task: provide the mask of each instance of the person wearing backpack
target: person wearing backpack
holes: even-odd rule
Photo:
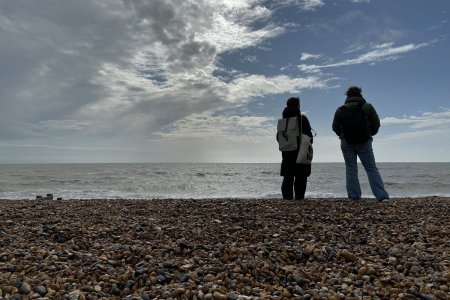
[[[333,121],[332,126],[333,131],[338,135],[341,141],[341,147],[346,167],[346,188],[349,200],[361,200],[361,190],[358,175],[357,156],[359,158],[367,174],[369,182],[372,192],[378,201],[389,200],[389,195],[385,189],[383,181],[376,164],[372,146],[373,136],[377,134],[380,126],[380,120],[374,107],[363,98],[361,87],[352,86],[347,89],[346,94],[347,97],[344,104],[336,110]]]
[[[301,164],[297,163],[297,159],[300,147],[300,141],[298,137],[296,150],[286,151],[282,151],[282,158],[280,176],[284,176],[281,188],[283,199],[288,200],[294,199],[294,191],[295,193],[295,200],[300,200],[304,199],[307,183],[307,179],[311,173],[311,164]],[[301,128],[301,132],[312,138],[313,138],[312,130],[308,118],[304,115],[301,114],[300,107],[300,99],[296,97],[292,97],[287,100],[286,106],[283,111],[282,116],[285,119],[295,117],[297,117],[298,122],[302,122],[295,128]]]

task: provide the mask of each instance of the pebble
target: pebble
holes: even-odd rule
[[[39,285],[37,287],[36,285],[35,291],[41,296],[45,296],[47,293],[47,288],[45,286]]]
[[[53,202],[49,201],[0,201],[2,239],[7,246],[0,249],[0,298],[11,299],[194,299],[207,300],[308,299],[450,299],[448,253],[449,221],[441,216],[450,215],[450,198],[415,198],[411,199],[397,199],[386,206],[369,200],[356,204],[343,199],[318,199],[299,203],[274,199],[192,200],[80,200]],[[402,216],[400,227],[397,216]]]
[[[347,250],[343,250],[339,252],[337,256],[340,257],[344,258],[346,261],[353,262],[357,260],[358,259],[356,255],[352,253]]]
[[[31,293],[31,289],[30,285],[26,282],[25,283],[24,281],[20,287],[20,292],[23,294],[27,294]]]

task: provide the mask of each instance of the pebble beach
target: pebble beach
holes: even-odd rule
[[[399,198],[382,204],[372,199],[354,202],[344,199],[312,199],[301,201],[288,201],[272,199],[140,200],[0,200],[0,299],[266,299],[450,299],[450,198],[426,197],[422,198]]]

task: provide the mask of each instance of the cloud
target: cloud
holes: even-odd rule
[[[280,93],[308,86],[308,78],[272,77],[240,74],[240,78],[227,82],[216,76],[219,55],[258,45],[264,41],[283,34],[287,30],[271,21],[272,11],[264,6],[264,1],[211,1],[181,1],[175,0],[91,2],[87,1],[65,2],[46,0],[40,2],[0,2],[0,36],[2,40],[0,47],[0,99],[7,99],[0,112],[0,117],[7,130],[0,130],[0,137],[9,139],[42,136],[47,134],[49,138],[75,131],[85,135],[118,134],[140,134],[150,132],[193,113],[236,103],[245,102],[274,91],[257,85],[269,83]],[[305,8],[317,5],[312,2],[304,1]]]
[[[440,112],[424,112],[418,116],[413,115],[400,118],[394,117],[385,118],[381,120],[382,123],[390,133],[385,136],[380,142],[380,146],[383,152],[382,156],[387,160],[392,161],[448,161],[448,155],[450,148],[450,144],[448,138],[450,134],[450,109],[442,107]],[[408,151],[403,150],[408,149]]]
[[[307,11],[313,11],[318,8],[324,5],[325,5],[324,0],[282,0],[277,2],[278,5],[287,5],[297,7],[302,10]]]
[[[442,111],[438,112],[424,112],[419,116],[412,115],[410,116],[405,116],[402,118],[392,117],[388,117],[381,120],[382,124],[388,126],[403,125],[410,129],[414,130],[419,129],[437,130],[446,129],[450,129],[450,108],[442,108]]]
[[[427,29],[432,30],[437,30],[445,26],[448,22],[448,20],[442,20],[440,21],[436,24],[432,26],[431,26]]]
[[[313,54],[304,52],[302,53],[301,54],[300,60],[302,61],[312,59],[317,59],[322,57],[324,55],[320,54]]]
[[[229,95],[226,97],[227,101],[234,103],[243,102],[251,98],[261,97],[266,95],[281,94],[288,92],[293,93],[298,93],[301,89],[322,88],[326,86],[325,81],[313,76],[302,78],[292,78],[286,75],[280,75],[272,77],[268,77],[261,75],[248,75],[243,77],[237,78],[229,83]]]
[[[320,65],[311,65],[303,64],[299,65],[299,70],[306,72],[316,72],[321,69],[330,68],[334,68],[353,65],[368,63],[369,64],[383,61],[400,59],[399,58],[401,55],[421,48],[426,47],[434,43],[434,42],[415,44],[408,44],[400,46],[395,47],[392,43],[386,43],[379,45],[374,46],[372,50],[368,52],[353,58],[332,63]]]
[[[159,132],[155,134],[168,140],[173,139],[205,139],[210,141],[219,140],[239,141],[243,139],[247,140],[250,136],[254,141],[256,140],[265,139],[269,136],[273,136],[275,118],[261,116],[247,116],[225,115],[216,115],[216,111],[207,111],[200,113],[195,113],[173,123],[166,128],[165,132]]]

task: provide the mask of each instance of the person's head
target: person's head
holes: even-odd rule
[[[300,107],[300,99],[297,97],[292,97],[288,99],[286,105],[288,107]]]
[[[351,86],[347,89],[346,94],[347,97],[352,97],[356,96],[357,97],[361,97],[362,95],[362,89],[359,87],[355,86]]]

